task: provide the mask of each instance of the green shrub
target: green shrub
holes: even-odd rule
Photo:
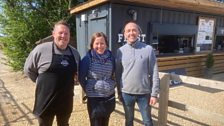
[[[212,68],[214,65],[214,57],[212,53],[208,53],[210,54],[207,54],[206,61],[206,68]]]

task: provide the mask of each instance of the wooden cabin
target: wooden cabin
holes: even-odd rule
[[[88,51],[91,35],[95,32],[103,32],[108,36],[110,48],[115,55],[117,49],[125,43],[123,35],[123,29],[124,23],[128,20],[135,20],[140,26],[142,31],[139,37],[140,40],[154,47],[158,60],[159,70],[161,71],[197,77],[203,77],[206,55],[211,52],[213,53],[215,61],[213,73],[220,73],[224,72],[224,0],[90,0],[72,8],[71,7],[70,13],[76,16],[77,44],[77,47],[82,57]]]

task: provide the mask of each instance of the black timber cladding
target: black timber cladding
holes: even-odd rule
[[[188,33],[196,34],[198,18],[200,16],[216,18],[216,25],[217,29],[224,27],[224,17],[219,15],[214,15],[196,12],[179,10],[175,10],[164,8],[153,7],[151,6],[149,7],[137,5],[132,5],[116,3],[107,3],[93,8],[90,8],[77,14],[77,22],[80,22],[81,14],[86,14],[88,19],[81,27],[77,28],[77,32],[81,32],[82,34],[77,33],[78,37],[78,42],[85,41],[85,45],[90,42],[90,37],[93,32],[97,31],[101,31],[106,33],[109,39],[109,41],[113,52],[122,44],[118,44],[118,34],[122,34],[123,27],[125,22],[126,21],[131,19],[130,15],[128,15],[128,10],[132,9],[136,10],[138,14],[137,21],[142,29],[143,33],[146,34],[146,41],[149,45],[151,40],[152,35],[157,27],[162,34],[176,34],[180,33],[176,29],[182,28],[181,29],[186,32],[180,34],[190,34]],[[101,17],[102,18],[91,19],[92,12],[96,9],[100,10],[99,15],[106,15]],[[85,50],[89,49],[85,46]],[[169,33],[170,30],[173,33]],[[84,50],[81,52],[85,52]],[[168,26],[171,25],[171,27]],[[82,38],[85,37],[85,39]],[[82,48],[84,47],[79,47]]]

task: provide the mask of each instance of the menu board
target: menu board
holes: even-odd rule
[[[214,37],[215,20],[216,19],[212,18],[199,17],[198,25],[198,29],[196,45],[196,52],[205,51],[211,51],[212,49]]]

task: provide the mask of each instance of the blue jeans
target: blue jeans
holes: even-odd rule
[[[137,95],[133,94],[122,93],[122,100],[125,113],[125,126],[133,126],[134,114],[134,108],[136,101],[137,103],[143,120],[144,125],[147,126],[153,126],[153,124],[151,116],[151,106],[149,104],[150,94]]]

